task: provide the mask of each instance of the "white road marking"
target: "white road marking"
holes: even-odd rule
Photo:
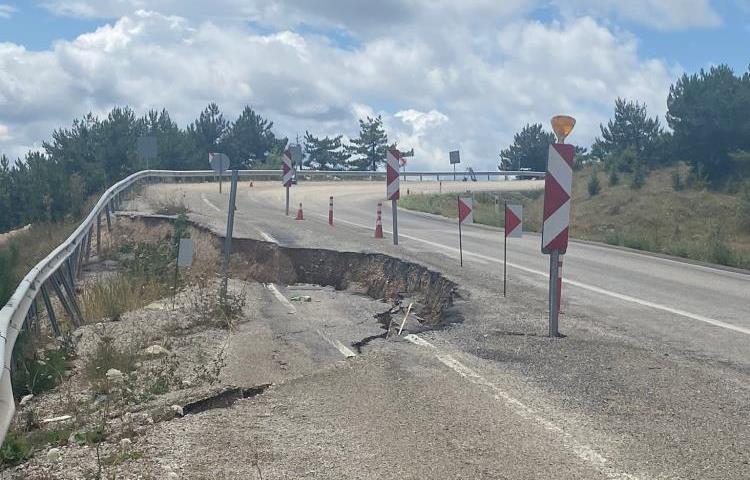
[[[206,198],[205,194],[202,193],[201,195],[202,201],[212,208],[216,210],[217,212],[221,212],[221,210],[220,208],[216,206]]]
[[[496,400],[504,402],[521,418],[540,424],[544,428],[561,436],[564,446],[570,449],[580,458],[599,470],[608,478],[615,480],[638,480],[636,476],[618,470],[608,464],[608,460],[603,456],[592,446],[580,442],[562,428],[542,416],[531,407],[525,404],[486,379],[478,373],[452,356],[441,352],[436,346],[412,333],[403,337],[415,345],[432,349],[437,359],[446,366],[451,369],[470,382],[490,390]]]
[[[346,357],[351,358],[356,356],[356,353],[354,352],[339,341],[335,339],[331,339],[320,330],[319,329],[315,331],[319,334],[319,336],[328,342]]]
[[[274,237],[267,233],[259,229],[257,229],[259,233],[266,241],[274,243],[278,243],[278,242]]]
[[[635,297],[615,292],[574,280],[565,279],[564,283],[610,297],[648,307],[722,328],[745,334],[750,336],[750,329],[707,317]],[[399,236],[457,253],[460,249],[409,235],[400,233]],[[510,262],[508,261],[507,266],[547,278],[548,272],[540,271]],[[502,265],[502,260],[465,250],[463,254]],[[339,219],[339,222],[366,229],[375,229],[370,227],[350,221]],[[384,229],[384,233],[392,233],[388,230]]]
[[[316,329],[316,333],[322,338],[329,343],[347,358],[355,357],[356,353],[337,340],[329,337],[319,329]],[[297,312],[296,308],[291,303],[278,289],[272,282],[267,284],[264,284],[273,294],[288,310],[289,315]]]
[[[283,305],[288,309],[289,314],[296,314],[296,309],[282,293],[278,289],[273,283],[267,283],[269,284],[264,284],[273,294],[279,301]]]

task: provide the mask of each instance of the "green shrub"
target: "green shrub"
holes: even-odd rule
[[[65,371],[70,367],[70,355],[64,349],[40,350],[31,332],[22,332],[17,339],[13,354],[13,367],[11,373],[11,381],[14,394],[18,400],[29,393],[36,394],[50,390],[56,387],[63,377]]]
[[[594,170],[589,178],[587,186],[588,192],[590,197],[597,196],[600,192],[601,188],[597,172]]]
[[[620,181],[619,175],[616,169],[612,168],[610,172],[608,178],[608,182],[609,186],[615,186],[619,184],[619,179]]]
[[[5,466],[14,466],[30,458],[33,452],[32,446],[24,436],[20,435],[13,431],[9,431],[0,449],[0,465]]]
[[[715,226],[710,233],[707,239],[706,246],[706,261],[722,265],[731,266],[737,265],[737,255],[727,242],[723,230],[720,226]]]

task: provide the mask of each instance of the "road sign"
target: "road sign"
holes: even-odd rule
[[[460,266],[463,266],[462,237],[462,225],[464,222],[473,223],[473,197],[465,197],[457,196],[458,218],[459,240]]]
[[[505,205],[505,238],[522,238],[522,229],[523,207],[522,205]]]
[[[282,159],[283,159],[282,170],[282,182],[283,186],[288,188],[292,186],[292,182],[294,175],[293,158],[293,154],[291,148],[287,148],[284,153]]]
[[[213,171],[218,175],[220,175],[228,169],[230,165],[230,161],[228,156],[223,153],[209,152],[208,156],[209,158],[209,163]]]
[[[388,148],[386,158],[386,171],[387,193],[387,198],[391,200],[393,227],[393,241],[394,245],[398,245],[398,216],[397,201],[400,197],[399,176],[401,154],[399,150],[395,148]]]
[[[399,150],[390,147],[387,152],[386,161],[387,198],[390,200],[397,200],[400,198],[399,179],[400,160],[401,156]]]
[[[454,151],[449,152],[449,162],[454,165],[460,163],[460,155],[458,150]]]
[[[158,150],[157,142],[157,138],[154,136],[142,136],[137,139],[136,151],[137,149],[137,155],[139,159],[147,164],[147,170],[149,167],[149,160],[156,158]]]
[[[463,224],[464,223],[473,224],[473,197],[462,197],[458,196],[458,207],[459,223]]]
[[[193,247],[193,243],[192,239],[188,238],[180,238],[179,243],[178,255],[177,262],[178,267],[188,267],[192,265],[194,253]]]
[[[572,185],[574,146],[570,144],[552,144],[549,149],[549,153],[545,184],[542,241],[542,252],[546,254],[556,251],[560,254],[564,254],[567,250],[570,216],[570,202]]]

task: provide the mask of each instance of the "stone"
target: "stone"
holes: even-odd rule
[[[112,368],[108,370],[105,375],[108,381],[116,384],[120,384],[124,382],[124,374],[119,370]]]
[[[59,448],[51,448],[47,453],[47,460],[54,463],[59,462],[61,457],[61,452]]]
[[[128,452],[132,444],[132,442],[130,438],[122,438],[119,443],[121,451],[124,452]]]
[[[145,349],[145,353],[150,356],[160,356],[169,354],[169,351],[165,348],[159,345],[154,345],[150,346]]]
[[[26,405],[34,396],[33,394],[29,394],[24,396],[23,396],[19,403],[22,406]]]
[[[178,405],[174,404],[176,405],[173,405],[169,408],[178,416],[183,416],[184,414],[182,406]]]

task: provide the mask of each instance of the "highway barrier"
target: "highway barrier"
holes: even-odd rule
[[[39,321],[40,313],[37,307],[37,298],[41,296],[52,328],[56,335],[60,333],[51,293],[55,295],[75,325],[84,324],[75,291],[75,283],[86,260],[90,255],[92,241],[102,229],[102,215],[106,216],[106,226],[111,227],[112,215],[137,185],[158,182],[183,182],[212,180],[216,178],[216,172],[209,170],[185,171],[145,170],[133,174],[118,182],[104,192],[89,214],[69,237],[27,273],[5,306],[0,309],[0,356],[4,361],[0,385],[0,444],[4,439],[16,410],[11,381],[11,364],[13,351],[19,332],[33,327],[34,323]],[[358,171],[322,171],[304,170],[297,172],[297,181],[331,180],[385,181],[385,172]],[[238,174],[241,179],[279,181],[282,177],[282,170],[240,170]],[[512,176],[537,178],[545,176],[543,172],[515,171],[495,171],[491,172],[475,172],[477,176],[498,177]],[[408,172],[400,175],[416,179],[440,181],[441,177],[447,179],[453,172]]]

